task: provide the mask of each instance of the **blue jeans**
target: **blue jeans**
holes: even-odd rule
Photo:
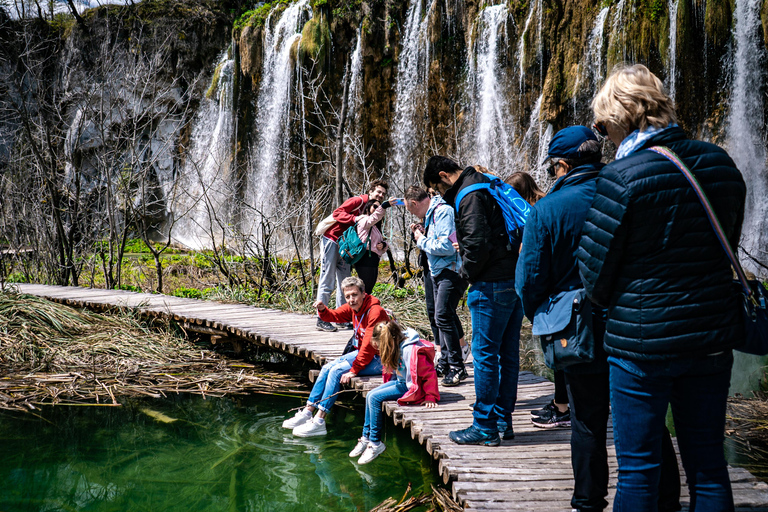
[[[353,362],[359,352],[356,350],[344,355],[335,360],[328,363],[323,366],[313,387],[307,402],[307,406],[314,406],[323,411],[328,412],[334,404],[337,397],[333,395],[339,391],[341,376],[350,370]],[[382,368],[380,357],[378,355],[358,374],[360,376],[381,374]]]
[[[385,401],[395,400],[401,398],[408,390],[406,383],[394,379],[368,392],[366,398],[365,417],[362,436],[373,442],[379,442],[381,438],[382,420],[383,417],[382,404]]]
[[[470,310],[473,330],[472,341],[472,353],[474,361],[474,377],[476,397],[473,414],[475,427],[487,432],[496,432],[499,418],[509,422],[516,403],[519,368],[519,350],[520,332],[523,315],[522,306],[514,287],[514,279],[494,282],[479,282],[472,285],[469,290],[467,303]]]
[[[734,510],[733,496],[723,448],[726,405],[733,361],[732,353],[728,351],[719,355],[661,361],[634,361],[609,356],[610,385],[615,444],[619,468],[619,477],[613,511],[656,512],[662,461],[662,440],[668,403],[671,405],[680,452],[689,487],[691,512],[726,512]]]

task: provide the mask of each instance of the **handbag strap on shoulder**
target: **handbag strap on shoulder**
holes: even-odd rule
[[[704,190],[694,175],[677,154],[667,147],[663,146],[654,146],[647,149],[668,158],[683,174],[689,182],[697,195],[704,209],[710,223],[722,247],[726,253],[737,275],[745,294],[751,301],[755,302],[752,290],[736,255],[728,242],[727,238],[714,210]]]

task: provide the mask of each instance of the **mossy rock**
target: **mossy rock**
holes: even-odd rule
[[[709,0],[706,2],[705,23],[705,30],[712,45],[717,48],[726,44],[731,39],[731,31],[735,6],[731,0]]]
[[[331,43],[330,27],[326,16],[320,12],[315,12],[312,18],[306,22],[303,28],[300,43],[299,51],[303,57],[307,57],[318,62],[324,62],[327,55],[327,51]]]
[[[204,96],[209,100],[214,98],[216,92],[219,84],[221,71],[225,63],[221,61],[216,67],[213,74],[212,78],[211,83]]]

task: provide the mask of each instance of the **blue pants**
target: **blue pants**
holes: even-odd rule
[[[479,282],[472,285],[469,290],[467,303],[470,310],[473,330],[472,343],[472,352],[474,363],[474,378],[476,395],[473,426],[487,432],[497,432],[497,422],[500,418],[509,422],[516,403],[519,368],[519,350],[520,332],[523,315],[522,306],[514,287],[514,279],[494,282]]]
[[[734,510],[733,497],[723,448],[726,405],[733,361],[732,353],[728,351],[719,355],[661,361],[637,361],[610,357],[610,385],[615,444],[619,467],[619,477],[613,511],[656,512],[662,461],[662,443],[667,407],[671,404],[680,452],[689,487],[691,512],[728,512]]]
[[[341,376],[350,370],[353,362],[359,352],[356,350],[342,356],[335,360],[324,365],[321,370],[309,396],[307,405],[314,406],[323,411],[328,412],[336,400],[337,396],[331,396],[339,391]],[[357,375],[374,375],[381,374],[382,368],[380,358],[378,355]]]
[[[381,438],[382,420],[383,417],[382,404],[385,401],[395,400],[401,398],[407,391],[407,386],[405,382],[394,379],[368,392],[366,398],[365,417],[362,436],[373,442],[379,442]]]

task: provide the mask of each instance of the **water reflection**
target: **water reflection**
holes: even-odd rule
[[[328,438],[298,439],[281,427],[286,407],[285,400],[262,396],[242,401],[189,397],[129,403],[120,408],[98,407],[57,407],[40,410],[41,418],[3,412],[0,424],[0,510],[39,511],[141,511],[170,510],[243,511],[368,510],[390,496],[401,496],[410,481],[416,490],[426,491],[439,480],[427,454],[399,429],[389,428],[386,437],[388,449],[375,463],[361,468],[348,455],[363,423],[362,411],[338,411],[330,422]]]

